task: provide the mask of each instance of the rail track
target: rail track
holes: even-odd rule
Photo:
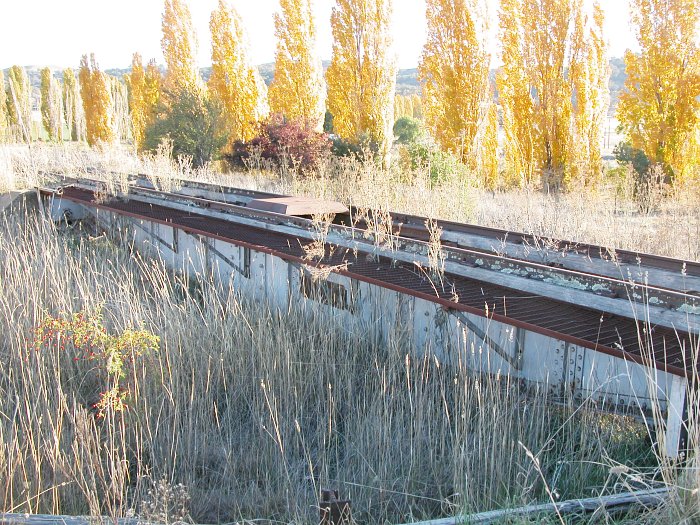
[[[433,226],[440,231],[440,242],[446,265],[459,275],[495,284],[502,284],[557,299],[591,306],[607,313],[623,315],[675,329],[690,324],[692,329],[700,317],[700,263],[636,252],[610,249],[605,247],[441,220],[436,220]],[[184,181],[174,192],[157,191],[145,178],[133,178],[130,188],[131,198],[214,211],[236,218],[269,225],[283,225],[305,235],[313,234],[318,227],[311,217],[295,217],[249,207],[251,202],[285,196],[277,194]],[[356,245],[382,252],[382,246],[396,252],[418,255],[427,253],[431,234],[425,217],[391,213],[391,225],[379,224],[384,231],[377,234],[376,227],[384,217],[377,217],[372,210],[361,210],[351,207],[347,213],[336,214],[328,233],[330,241],[352,240]],[[77,186],[95,190],[102,183],[83,179]]]
[[[442,231],[440,249],[444,258],[444,278],[430,279],[430,232],[423,217],[392,213],[391,235],[380,241],[368,227],[373,219],[352,208],[345,214],[337,214],[322,239],[331,246],[342,248],[321,262],[327,266],[365,274],[368,278],[430,296],[448,308],[461,304],[473,310],[547,332],[561,333],[570,341],[614,354],[625,353],[642,362],[647,340],[657,339],[654,356],[658,368],[680,372],[689,366],[700,323],[700,299],[694,290],[700,289],[700,263],[620,250],[613,253],[605,247],[548,239],[545,246],[536,236],[446,221],[436,221]],[[149,216],[165,223],[181,222],[186,226],[216,235],[223,225],[239,224],[253,247],[271,247],[304,261],[304,247],[319,239],[319,224],[312,217],[284,215],[251,207],[255,200],[284,197],[276,194],[183,181],[175,192],[157,191],[147,179],[135,177],[131,180],[128,195],[115,196],[106,206],[139,216]],[[94,196],[107,190],[103,182],[85,179],[67,180],[56,193],[69,200],[101,206]],[[211,220],[209,225],[194,226],[197,212],[206,213]],[[384,264],[367,264],[356,252],[370,255]]]
[[[610,410],[636,406],[648,415],[657,408],[667,414],[668,455],[678,455],[687,388],[698,387],[700,345],[700,263],[564,241],[446,221],[428,222],[422,217],[332,206],[344,210],[322,220],[318,215],[328,203],[310,200],[294,215],[270,211],[272,202],[299,200],[276,194],[183,181],[174,191],[158,191],[146,178],[132,177],[123,192],[103,182],[86,179],[65,179],[39,190],[55,220],[91,217],[106,230],[115,228],[132,235],[135,243],[160,255],[170,266],[200,273],[214,266],[227,268],[224,276],[256,298],[263,297],[285,308],[289,301],[314,302],[345,323],[361,323],[388,336],[397,324],[412,331],[417,351],[429,347],[444,360],[467,358],[474,369],[485,373],[508,374],[526,381],[575,392],[578,400],[591,399]],[[315,283],[318,272],[325,276],[322,283]]]

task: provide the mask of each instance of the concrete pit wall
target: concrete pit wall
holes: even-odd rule
[[[333,273],[327,276],[316,276],[303,265],[217,239],[207,238],[165,225],[101,211],[97,213],[99,224],[105,228],[119,231],[144,253],[161,258],[167,266],[177,271],[184,271],[194,278],[213,275],[223,282],[229,282],[245,296],[258,300],[264,300],[283,311],[292,304],[331,316],[342,325],[360,330],[385,341],[397,336],[410,337],[418,355],[429,353],[444,363],[466,363],[468,367],[481,373],[509,376],[547,387],[553,394],[571,392],[578,401],[592,400],[603,407],[621,409],[638,406],[647,411],[655,404],[665,412],[673,381],[672,375],[642,365],[474,314],[444,308],[433,302]]]

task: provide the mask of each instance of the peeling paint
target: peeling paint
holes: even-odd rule
[[[679,307],[677,310],[678,311],[682,313],[685,313],[693,315],[700,315],[700,306],[690,305],[686,303]]]
[[[543,282],[573,289],[581,290],[585,291],[589,289],[586,285],[575,280],[570,280],[555,276],[543,279]]]

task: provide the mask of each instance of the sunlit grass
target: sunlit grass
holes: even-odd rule
[[[646,519],[650,523],[674,523],[697,514],[697,472],[692,461],[682,471],[656,457],[645,427],[629,418],[604,415],[566,403],[552,407],[549,390],[533,388],[507,377],[478,377],[458,360],[448,366],[431,355],[415,357],[408,327],[397,326],[392,339],[381,342],[366,332],[339,325],[331,316],[293,306],[284,311],[251,300],[207,277],[199,282],[169,271],[158,261],[146,260],[91,230],[56,228],[32,215],[0,224],[0,480],[0,509],[8,512],[172,516],[156,495],[196,522],[225,522],[258,518],[303,522],[316,521],[319,488],[337,488],[353,501],[354,516],[360,523],[402,522],[549,500],[547,491],[561,499],[593,496],[619,489],[630,490],[660,479],[677,489],[669,505]],[[487,199],[503,202],[518,230],[537,223],[564,238],[573,233],[614,240],[602,220],[588,232],[582,203],[593,201],[525,192],[493,196],[455,182],[436,188],[418,175],[416,181],[385,180],[366,166],[349,163],[332,169],[345,170],[325,179],[275,179],[269,174],[225,176],[209,170],[186,174],[194,178],[350,200],[358,205],[457,219],[486,217]],[[97,417],[89,399],[94,395],[90,365],[52,346],[27,361],[36,328],[49,315],[59,316],[100,310],[106,329],[114,335],[136,325],[162,338],[159,350],[130,365],[127,410]],[[7,188],[29,187],[47,180],[50,173],[98,176],[155,171],[167,182],[182,169],[161,156],[142,161],[125,151],[97,152],[83,148],[20,147],[0,150],[1,179]],[[656,252],[660,242],[639,238],[637,248]],[[531,214],[517,223],[518,194]],[[548,227],[548,212],[562,221]],[[539,460],[539,473],[527,451]],[[659,219],[632,215],[636,221]]]

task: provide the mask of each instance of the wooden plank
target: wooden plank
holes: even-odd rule
[[[417,522],[409,525],[484,525],[493,523],[506,518],[529,516],[540,514],[552,514],[557,512],[561,514],[584,513],[591,513],[601,509],[609,511],[627,510],[637,506],[650,507],[658,506],[664,502],[668,494],[668,488],[661,488],[586,499],[572,500],[562,502],[534,505],[511,509],[496,510],[481,513],[427,521]]]
[[[348,208],[339,202],[301,197],[277,197],[273,198],[254,199],[248,204],[248,208],[288,215],[299,216],[307,216],[317,214],[323,214],[348,213]]]

